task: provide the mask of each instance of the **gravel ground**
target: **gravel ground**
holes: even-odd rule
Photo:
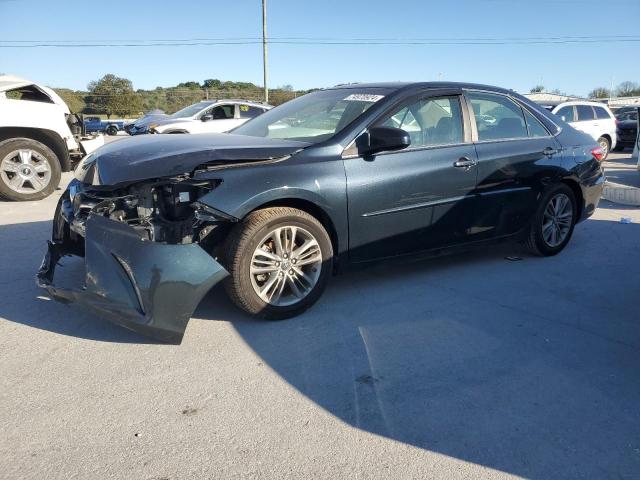
[[[570,246],[555,258],[532,258],[510,245],[433,260],[383,264],[334,278],[322,300],[298,319],[272,323],[253,320],[235,309],[217,288],[199,306],[180,346],[160,345],[85,313],[81,308],[48,301],[34,285],[33,276],[39,266],[59,192],[43,202],[0,203],[0,366],[0,478],[19,479],[372,478],[636,478],[640,469],[640,389],[638,304],[640,297],[640,210],[603,202],[592,219],[578,226]],[[81,262],[68,262],[62,274],[81,274]],[[633,218],[632,224],[620,224],[621,216]]]

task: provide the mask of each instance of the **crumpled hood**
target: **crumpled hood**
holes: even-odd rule
[[[113,185],[189,173],[201,165],[209,163],[215,165],[271,160],[291,154],[309,145],[303,142],[228,134],[165,134],[132,137],[112,142],[100,148],[85,158],[76,171],[76,177],[82,182],[105,185]]]

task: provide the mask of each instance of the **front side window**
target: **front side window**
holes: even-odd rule
[[[264,112],[264,109],[257,107],[246,105],[241,104],[239,106],[240,118],[252,118],[256,117]]]
[[[567,106],[560,108],[556,113],[557,116],[561,118],[566,122],[574,122],[575,120],[574,110],[573,106]]]
[[[590,105],[577,105],[576,108],[577,111],[578,121],[585,121],[594,120],[595,118],[594,114],[593,109]]]
[[[529,137],[523,114],[522,108],[516,104],[506,96],[488,93],[474,92],[469,92],[468,96],[473,108],[478,135],[478,140],[482,141],[506,139],[521,138]]]
[[[234,134],[271,138],[278,138],[313,143],[317,143],[327,140],[332,137],[358,118],[372,106],[394,90],[390,88],[374,88],[365,89],[351,88],[340,88],[316,91],[287,102],[260,115],[231,131]]]
[[[544,137],[549,136],[549,133],[539,120],[531,113],[525,109],[525,117],[530,137]]]
[[[596,113],[596,117],[599,119],[611,119],[611,117],[605,108],[601,107],[593,107]]]
[[[419,147],[463,143],[462,119],[460,103],[458,97],[438,97],[415,100],[408,104],[397,109],[375,124],[379,126],[393,127],[402,129],[409,133],[412,147]]]
[[[234,111],[235,105],[218,105],[210,109],[202,115],[211,115],[213,118],[213,120],[228,119],[234,119]]]

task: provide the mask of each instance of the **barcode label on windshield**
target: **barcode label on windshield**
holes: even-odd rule
[[[348,101],[359,101],[372,102],[376,102],[385,97],[383,96],[385,95],[365,94],[352,94],[350,95],[343,100]]]

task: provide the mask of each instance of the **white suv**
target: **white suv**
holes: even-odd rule
[[[264,104],[240,100],[218,100],[216,101],[203,101],[189,106],[173,114],[151,123],[147,132],[140,133],[188,133],[192,134],[203,133],[221,133],[226,132],[259,115],[272,108],[272,106]]]
[[[54,91],[49,88],[15,76],[0,76],[0,198],[16,201],[39,200],[51,194],[59,184],[62,172],[70,171],[82,157],[104,144],[103,135],[89,136],[83,135],[82,123],[78,117],[71,113],[67,105]]]
[[[581,101],[571,101],[558,104],[551,111],[573,127],[590,135],[597,141],[604,151],[604,155],[603,160],[607,158],[609,152],[615,148],[617,140],[616,129],[616,122],[613,114],[607,106],[597,102]]]

